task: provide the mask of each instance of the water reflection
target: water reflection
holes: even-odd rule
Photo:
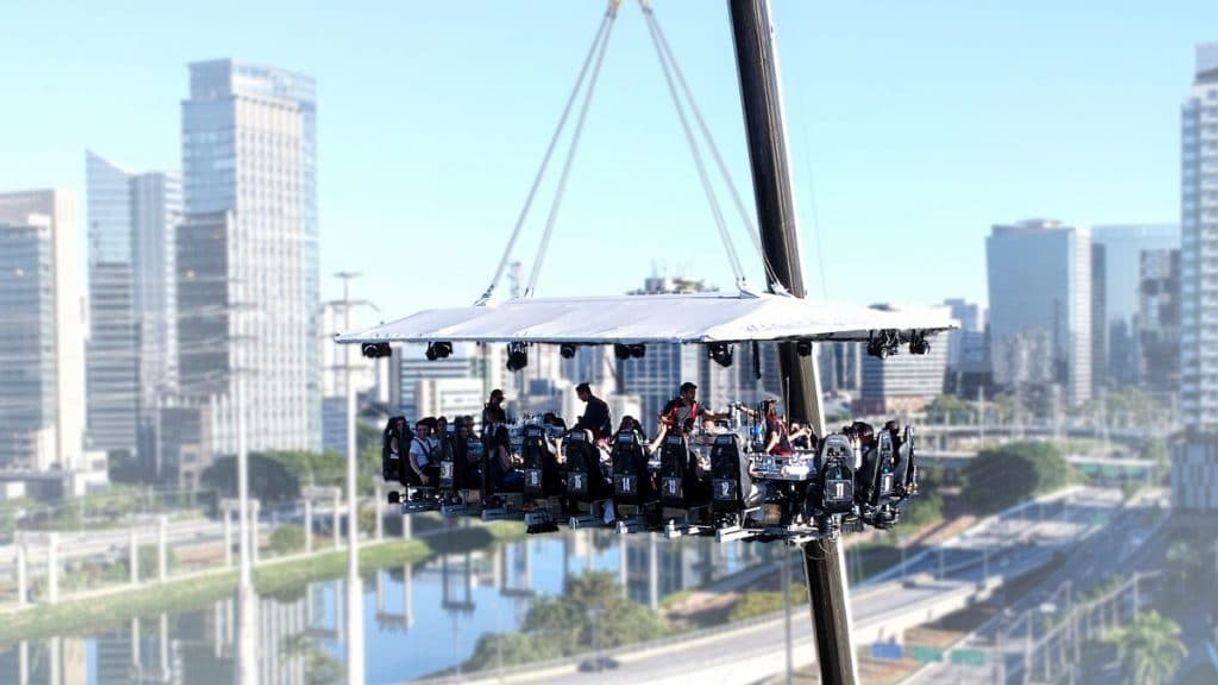
[[[767,562],[772,554],[765,545],[717,545],[708,540],[669,540],[648,536],[617,536],[607,532],[573,531],[561,536],[530,538],[438,555],[416,565],[361,570],[365,676],[370,683],[399,682],[457,666],[471,655],[478,638],[486,632],[516,630],[536,598],[563,593],[566,576],[592,570],[615,573],[629,598],[657,607],[665,595],[690,587],[708,584],[744,568]],[[235,597],[174,613],[135,619],[81,637],[64,636],[0,647],[0,682],[39,685],[154,683],[234,683],[239,652],[239,605]],[[254,597],[257,628],[254,634],[259,682],[266,685],[294,685],[344,677],[346,578],[336,578],[270,596]]]

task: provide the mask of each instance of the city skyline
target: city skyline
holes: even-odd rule
[[[1217,10],[1200,5],[1181,17],[1105,23],[1111,34],[1075,30],[1094,21],[1079,10],[1021,10],[968,8],[955,29],[898,6],[872,12],[778,3],[777,12],[805,255],[812,294],[867,303],[886,300],[883,283],[858,282],[855,237],[862,234],[911,258],[894,273],[907,276],[910,301],[928,303],[959,296],[984,303],[984,266],[979,259],[954,262],[951,276],[915,266],[947,262],[942,245],[982,245],[989,224],[1051,214],[1073,225],[1175,220],[1175,111],[1193,43],[1210,38],[1195,29]],[[18,154],[31,142],[41,151],[16,179],[0,168],[0,187],[64,185],[81,190],[79,171],[56,162],[104,139],[109,153],[134,168],[175,168],[174,122],[183,64],[224,52],[316,75],[328,108],[319,128],[322,274],[359,265],[367,289],[392,317],[424,296],[420,283],[435,284],[448,305],[472,301],[485,285],[600,10],[596,3],[558,6],[486,7],[475,13],[433,7],[386,11],[390,20],[356,39],[345,16],[316,12],[289,13],[286,21],[259,8],[241,30],[221,22],[222,8],[197,11],[195,32],[167,44],[153,31],[146,45],[98,50],[98,62],[69,72],[50,60],[37,74],[0,75],[0,85],[13,94],[67,90],[96,102],[76,144],[74,128],[50,137],[59,113],[31,123],[22,112],[7,113],[0,144]],[[596,257],[615,263],[628,252],[621,239],[648,234],[668,273],[725,274],[716,285],[731,286],[674,120],[635,8],[627,3],[622,13],[555,241],[555,252],[575,253],[575,233],[605,235]],[[747,189],[738,98],[723,7],[674,2],[657,6],[737,180]],[[582,279],[569,260],[552,260],[541,282],[542,293],[618,292],[652,270],[651,262]],[[464,54],[431,42],[425,26],[461,19]],[[504,26],[565,27],[549,41],[526,45],[499,34]],[[378,49],[356,79],[343,78],[351,59],[342,49],[355,41]],[[467,230],[478,248],[450,261],[441,237],[454,229]],[[101,48],[125,31],[88,30],[69,23],[64,34]],[[389,255],[416,253],[422,235],[435,259],[415,262],[407,280]],[[1023,32],[1069,49],[1067,62],[1012,40]],[[334,25],[336,36],[304,50],[295,36]],[[1017,83],[988,83],[985,73],[1018,72]],[[122,89],[99,95],[79,73]],[[360,104],[401,115],[371,122]],[[18,18],[36,24],[48,9],[21,8]],[[1128,52],[1117,38],[1135,32],[1143,49]],[[135,26],[161,18],[152,7],[134,17]],[[402,201],[393,213],[379,209],[379,196]],[[517,251],[528,262],[537,231]],[[479,203],[458,201],[471,188],[478,189]],[[760,280],[755,258],[745,253],[752,279]],[[967,96],[950,89],[961,80],[971,87]],[[910,54],[915,34],[926,54]],[[34,132],[10,140],[6,131]],[[950,59],[968,49],[971,60]],[[422,107],[422,98],[447,106]],[[456,263],[466,278],[451,278]],[[155,61],[143,56],[159,45]],[[1056,163],[1042,164],[1051,149]]]

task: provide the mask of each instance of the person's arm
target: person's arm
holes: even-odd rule
[[[660,423],[657,434],[653,441],[649,444],[648,449],[649,451],[653,452],[659,448],[663,441],[667,433],[668,429],[667,425]]]
[[[499,461],[502,469],[505,473],[513,468],[512,460],[507,448],[501,444],[496,448]]]
[[[775,430],[776,431],[771,431],[770,437],[765,447],[764,452],[768,454],[772,451],[779,442],[780,439],[779,432]]]

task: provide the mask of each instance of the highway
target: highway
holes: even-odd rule
[[[852,590],[855,642],[861,644],[894,638],[907,628],[937,619],[996,589],[1001,583],[1042,567],[1056,555],[1072,548],[1110,523],[1121,502],[1119,491],[1079,487],[1063,498],[1020,508],[983,521],[943,545],[942,564],[944,575],[939,579],[940,557],[938,549],[909,560],[904,569]],[[574,669],[581,659],[574,659],[542,669],[503,674],[503,681],[537,683],[599,682],[606,683],[722,683],[755,682],[780,673],[784,666],[785,645],[780,617],[741,626],[733,626],[656,644],[613,651],[620,667],[597,674],[581,674]],[[792,624],[795,666],[806,665],[814,659],[810,616],[800,606],[794,607]]]

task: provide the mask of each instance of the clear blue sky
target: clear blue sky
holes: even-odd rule
[[[0,6],[0,190],[60,185],[82,192],[86,146],[135,171],[179,167],[179,102],[187,93],[186,62],[219,57],[248,59],[314,74],[319,84],[320,202],[324,274],[345,268],[366,273],[361,287],[390,317],[430,303],[461,303],[475,299],[487,282],[604,6],[598,0],[395,2],[80,2],[8,0]],[[1044,215],[1082,224],[1177,220],[1178,212],[1178,107],[1191,79],[1194,43],[1218,39],[1218,2],[1095,3],[874,0],[863,4],[774,0],[808,281],[813,295],[821,295],[817,231],[829,297],[860,302],[887,300],[929,302],[952,296],[985,299],[984,237],[992,223]],[[654,269],[703,277],[730,287],[730,276],[636,4],[624,2],[538,294],[613,293],[632,287]],[[655,0],[656,10],[725,155],[751,203],[726,3],[715,0]],[[545,212],[537,210],[518,253],[531,262]],[[750,249],[742,226],[732,223],[739,249]]]

